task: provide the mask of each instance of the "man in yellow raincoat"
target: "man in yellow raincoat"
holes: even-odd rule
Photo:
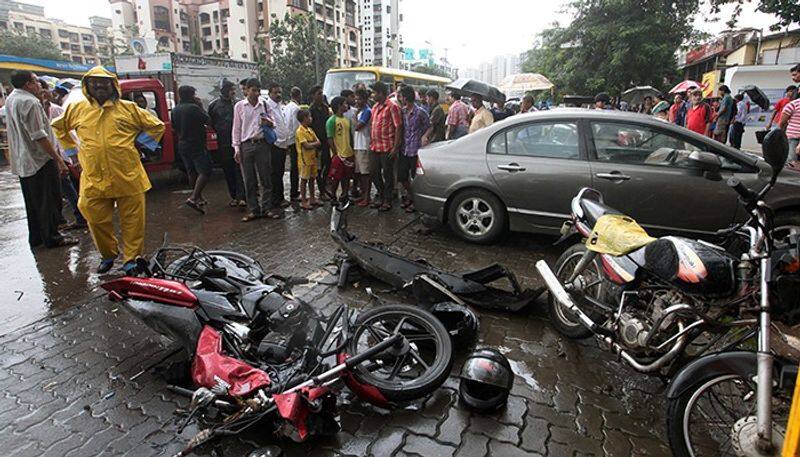
[[[122,235],[124,270],[128,273],[135,271],[135,258],[143,254],[145,227],[145,192],[152,188],[141,161],[136,144],[155,151],[165,128],[164,123],[147,111],[140,108],[133,102],[122,100],[120,87],[116,76],[98,65],[86,73],[82,80],[82,91],[86,99],[69,105],[63,115],[53,121],[52,126],[65,151],[77,148],[78,158],[82,168],[80,183],[78,207],[86,219],[95,244],[102,257],[97,273],[104,273],[110,270],[119,254],[118,244],[114,233],[113,216],[115,206],[118,211]],[[80,142],[79,147],[69,132],[74,130]]]

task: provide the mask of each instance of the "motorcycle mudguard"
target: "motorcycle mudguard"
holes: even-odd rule
[[[267,373],[251,366],[243,361],[222,354],[222,343],[221,336],[216,330],[209,326],[205,326],[200,335],[191,369],[191,376],[194,383],[199,386],[211,389],[222,387],[232,396],[245,396],[263,387],[270,385],[271,381]]]
[[[291,423],[294,429],[290,434],[290,438],[297,442],[305,441],[309,434],[307,420],[311,412],[309,402],[314,402],[330,392],[327,387],[314,387],[312,388],[304,388],[297,392],[282,394],[275,394],[271,396],[275,402],[279,415],[284,419]]]
[[[670,400],[680,396],[699,381],[726,374],[736,374],[746,378],[751,378],[757,374],[757,353],[746,351],[734,351],[706,355],[690,363],[678,372],[669,385],[667,395]],[[777,369],[780,362],[776,359],[774,365]]]
[[[386,398],[379,389],[371,385],[360,383],[351,373],[347,373],[343,378],[348,388],[358,395],[362,399],[376,406],[387,409],[389,408],[391,403]],[[342,352],[337,355],[337,364],[343,363],[349,358],[349,354]]]

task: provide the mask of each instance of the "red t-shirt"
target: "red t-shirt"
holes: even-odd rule
[[[781,118],[783,110],[788,103],[793,101],[785,97],[776,102],[774,112],[776,113],[774,121],[774,125],[779,125],[781,121]]]
[[[702,103],[696,106],[692,106],[688,109],[686,117],[686,128],[702,135],[706,134],[706,126],[710,119],[710,108],[707,103]]]

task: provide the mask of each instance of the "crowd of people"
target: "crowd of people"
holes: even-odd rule
[[[624,111],[633,111],[654,116],[668,122],[678,125],[736,148],[740,149],[748,115],[751,109],[751,101],[745,93],[733,95],[727,85],[721,85],[718,89],[717,97],[710,100],[705,97],[701,88],[695,88],[673,95],[672,102],[668,101],[666,96],[660,94],[655,97],[649,96],[644,97],[642,103],[630,108],[625,101],[612,98],[605,93],[598,94],[595,98],[595,109],[616,109]],[[783,98],[774,103],[774,109],[764,129],[780,128],[786,131],[790,143],[789,162],[795,162],[800,155],[800,105],[797,83],[800,83],[800,63],[790,68],[790,74],[793,84],[787,87]]]
[[[489,109],[481,94],[469,94],[469,105],[456,93],[448,93],[446,107],[436,89],[418,94],[414,87],[400,84],[395,89],[380,81],[368,88],[360,83],[328,101],[319,85],[310,88],[306,106],[300,88],[292,87],[285,102],[281,85],[268,83],[264,97],[260,79],[252,78],[238,82],[244,98],[236,100],[236,83],[224,79],[220,83],[220,96],[205,110],[191,85],[178,88],[179,102],[170,113],[179,152],[192,188],[184,205],[204,215],[208,204],[203,194],[214,163],[206,147],[206,126],[217,132],[218,153],[230,198],[229,205],[247,211],[240,220],[281,219],[284,209],[293,204],[300,210],[311,210],[328,202],[351,200],[358,206],[383,211],[392,210],[398,187],[400,206],[407,212],[415,212],[410,187],[416,173],[418,149],[430,143],[463,137],[509,116],[536,111],[533,97],[526,94],[515,111],[496,101]],[[122,249],[123,270],[130,272],[136,268],[135,259],[143,254],[145,223],[145,193],[151,186],[141,160],[142,151],[156,151],[166,126],[135,92],[130,100],[123,99],[116,76],[99,66],[84,75],[81,86],[85,99],[61,108],[65,95],[63,88],[53,88],[29,71],[14,71],[10,77],[14,89],[6,101],[6,119],[12,172],[19,177],[27,214],[30,246],[58,247],[76,244],[78,239],[64,234],[71,229],[88,228],[102,259],[96,271],[103,274],[113,267]],[[663,96],[645,99],[639,110],[739,148],[750,103],[741,93],[734,96],[725,84],[719,88],[719,99],[708,103],[699,88],[675,95],[671,103]],[[784,128],[790,141],[790,161],[800,155],[800,100],[796,84],[788,87],[765,128]],[[623,109],[622,102],[601,93],[594,98],[596,109]],[[62,195],[70,205],[75,220],[69,224],[63,216]],[[115,211],[119,215],[122,243],[116,239],[113,222]],[[794,83],[800,83],[800,64],[790,70]],[[288,161],[289,189],[283,186]]]

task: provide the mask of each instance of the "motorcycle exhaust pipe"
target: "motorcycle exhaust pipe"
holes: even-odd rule
[[[574,303],[571,297],[566,291],[550,268],[544,260],[539,260],[535,266],[555,300],[568,309],[578,318],[581,323],[594,333],[606,335],[608,332],[604,329],[600,327],[585,313]]]

